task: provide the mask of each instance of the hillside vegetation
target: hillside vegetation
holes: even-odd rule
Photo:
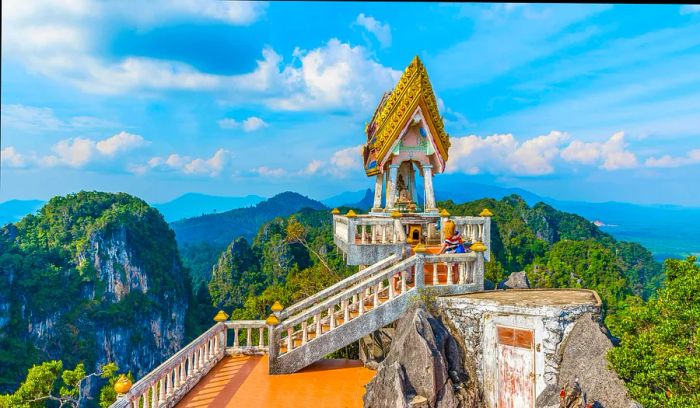
[[[180,260],[173,233],[163,219],[160,213],[141,200],[130,195],[93,192],[82,192],[62,197],[54,197],[35,215],[26,216],[23,221],[0,228],[0,368],[0,391],[13,391],[32,364],[48,360],[61,360],[67,368],[84,362],[87,370],[92,370],[109,361],[116,362],[120,368],[132,371],[137,377],[145,374],[183,345],[189,290],[189,280]]]

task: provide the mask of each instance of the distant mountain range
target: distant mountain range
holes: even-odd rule
[[[304,208],[319,210],[329,208],[320,202],[294,192],[283,192],[252,207],[235,209],[228,211],[179,220],[170,224],[175,233],[179,245],[206,242],[214,245],[227,246],[235,237],[244,236],[249,240],[253,238],[262,224],[278,216],[286,217]]]
[[[527,190],[467,182],[464,176],[448,174],[436,179],[436,199],[462,203],[485,197],[499,199],[514,194],[520,195],[530,206],[542,201],[560,210],[578,214],[589,220],[602,222],[601,228],[618,239],[638,242],[651,249],[658,261],[670,257],[682,257],[693,254],[700,258],[700,208],[685,207],[669,205],[643,205],[614,202],[593,203],[574,201],[565,201],[539,196]],[[167,202],[154,205],[179,234],[177,242],[189,241],[189,231],[199,225],[205,225],[209,229],[209,220],[226,220],[230,217],[253,217],[241,223],[240,235],[252,237],[260,225],[268,220],[273,212],[264,213],[271,204],[290,208],[285,214],[290,214],[304,206],[315,208],[322,206],[330,208],[345,206],[367,211],[373,205],[373,189],[346,192],[318,201],[293,193],[282,193],[267,201],[272,203],[263,205],[260,211],[252,211],[266,201],[264,197],[253,195],[237,197],[214,196],[195,193],[189,193]],[[40,200],[11,200],[0,204],[0,225],[20,220],[24,216],[38,210],[45,202]],[[231,242],[223,237],[230,235],[226,233],[215,240],[220,240],[223,246]],[[212,227],[212,232],[206,236],[215,236],[221,227]],[[283,203],[285,197],[291,201],[288,205]],[[230,210],[241,210],[232,214]]]
[[[187,193],[173,200],[164,203],[154,204],[152,205],[161,212],[167,222],[171,222],[182,219],[194,217],[211,213],[224,212],[234,209],[253,206],[266,199],[264,197],[253,195],[238,197],[217,196],[195,193]]]

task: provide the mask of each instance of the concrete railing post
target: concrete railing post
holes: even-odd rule
[[[421,288],[425,286],[425,276],[424,274],[425,256],[423,253],[416,254],[415,271],[414,280],[415,278],[415,288]]]

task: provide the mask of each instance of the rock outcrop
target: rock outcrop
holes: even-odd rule
[[[587,313],[578,318],[573,327],[560,346],[559,389],[543,393],[538,400],[538,406],[548,406],[559,407],[559,390],[563,387],[572,388],[577,381],[580,386],[584,402],[607,408],[632,408],[641,406],[630,398],[624,383],[615,372],[609,369],[606,357],[607,352],[614,346],[602,327],[591,315]]]
[[[395,334],[389,352],[379,366],[376,376],[366,387],[363,406],[375,408],[416,407],[479,407],[478,394],[464,367],[463,360],[457,343],[440,320],[432,315],[422,306],[414,306],[396,324]]]
[[[530,284],[525,271],[511,273],[508,278],[498,283],[498,289],[530,289]]]
[[[13,226],[4,227],[0,234],[0,284],[0,346],[24,356],[24,360],[0,360],[7,381],[1,391],[12,392],[31,364],[50,359],[60,359],[68,369],[79,362],[84,362],[88,373],[107,362],[116,362],[121,371],[131,371],[136,378],[140,378],[184,346],[185,316],[188,306],[187,276],[179,258],[174,235],[159,213],[143,201],[129,195],[91,192],[83,192],[65,197],[55,197],[36,216],[32,215]],[[104,380],[96,379],[88,385],[87,394],[94,396]],[[12,318],[8,321],[3,318],[6,313]],[[24,348],[22,352],[16,350],[20,345]]]

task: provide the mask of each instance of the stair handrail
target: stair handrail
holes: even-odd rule
[[[378,272],[383,269],[388,265],[397,261],[401,258],[399,254],[393,254],[388,257],[383,259],[372,265],[320,291],[315,294],[300,301],[286,308],[280,313],[280,317],[284,319],[293,314],[299,311],[314,305],[321,300],[330,296],[341,290]]]
[[[414,255],[400,262],[379,271],[375,274],[366,278],[360,282],[331,297],[326,298],[323,302],[318,302],[312,307],[304,310],[291,317],[289,317],[276,327],[276,330],[282,330],[300,323],[311,316],[328,310],[328,308],[337,304],[346,296],[348,292],[354,292],[368,288],[377,283],[381,280],[385,279],[385,276],[398,270],[403,270],[416,264],[418,256]]]

